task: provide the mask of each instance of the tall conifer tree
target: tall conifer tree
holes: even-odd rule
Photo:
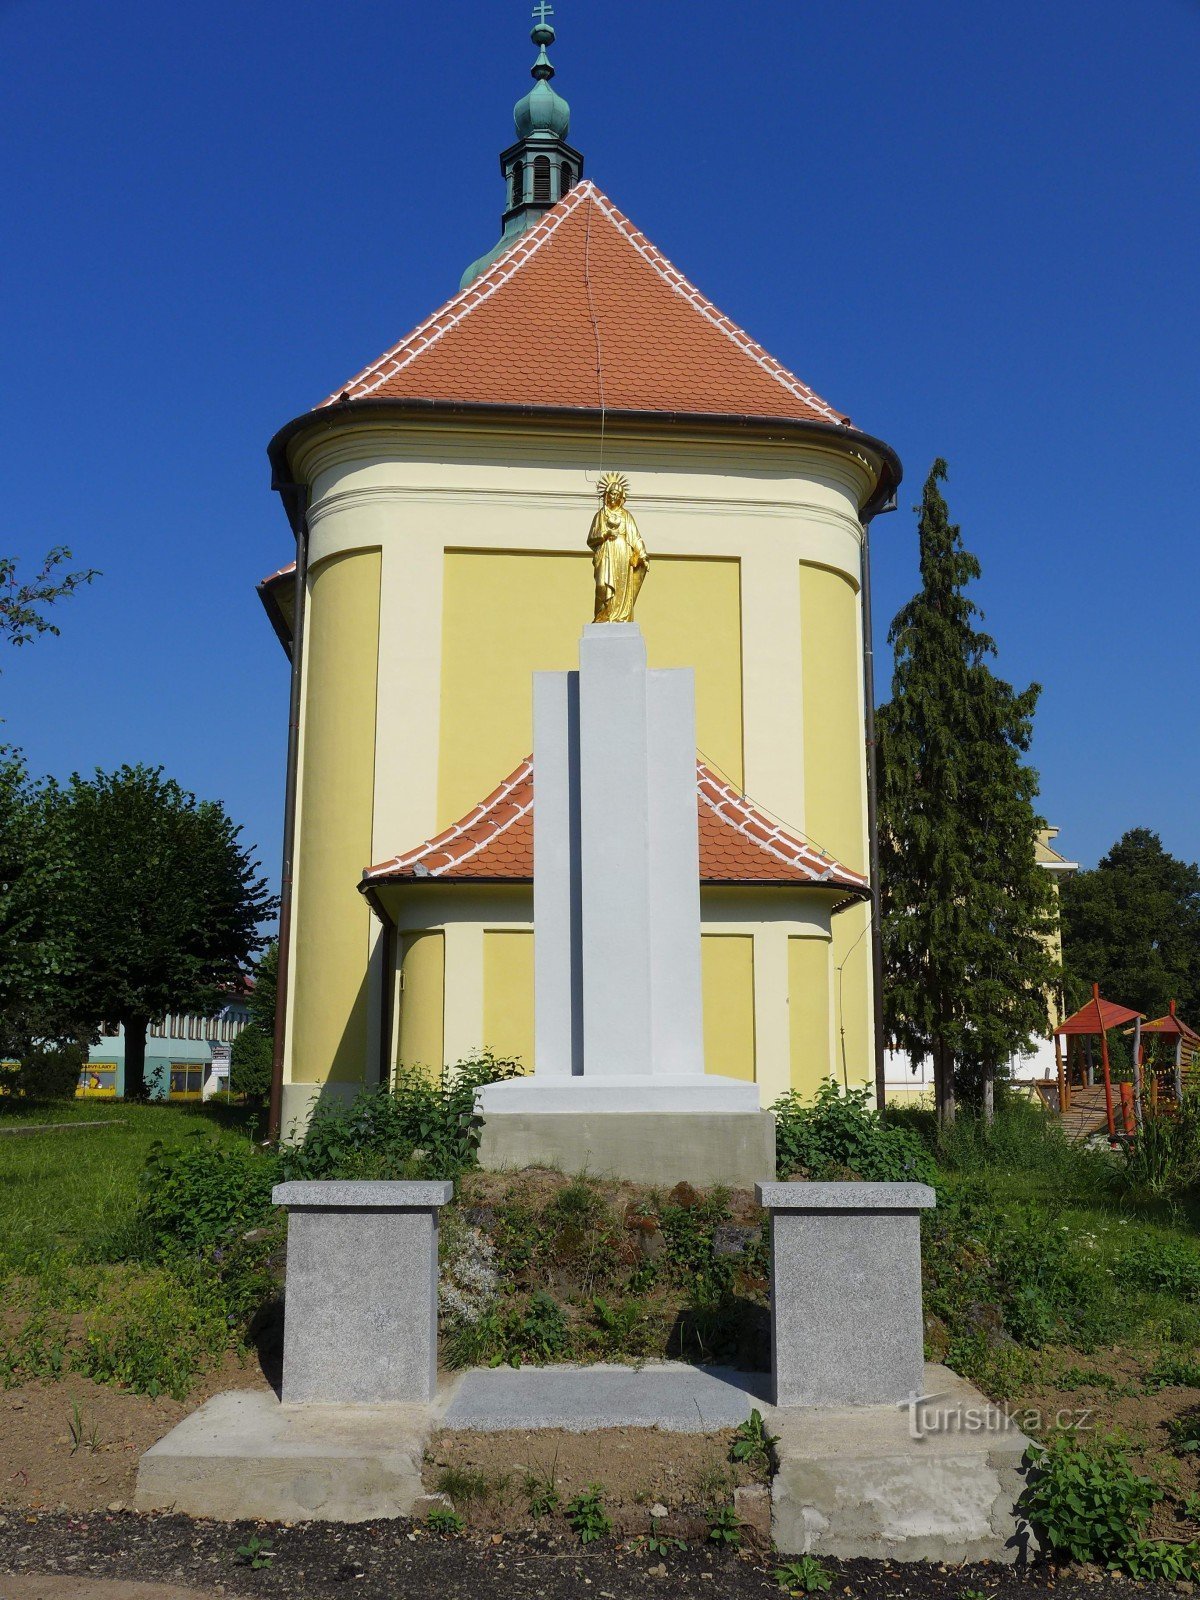
[[[891,700],[879,711],[880,843],[885,973],[885,1016],[889,1037],[917,1063],[932,1057],[939,1117],[953,1117],[956,1087],[989,1107],[996,1070],[1047,1026],[1047,997],[1057,977],[1047,940],[1055,909],[1050,877],[1035,861],[1037,773],[1021,759],[1028,749],[1040,685],[1017,692],[988,668],[995,642],[974,625],[981,613],[963,591],[981,575],[979,561],[964,549],[940,488],[948,473],[945,461],[936,460],[925,484],[919,522],[921,590],[896,616],[889,634],[895,660]]]

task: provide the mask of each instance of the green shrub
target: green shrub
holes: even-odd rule
[[[88,1054],[86,1046],[68,1044],[60,1046],[28,1050],[19,1064],[7,1075],[9,1091],[31,1098],[57,1100],[73,1098]]]
[[[613,1528],[603,1503],[603,1485],[592,1483],[587,1490],[574,1497],[566,1506],[567,1521],[582,1543],[587,1544],[609,1534]]]
[[[260,1104],[270,1092],[271,1086],[274,1048],[273,1041],[254,1023],[250,1023],[235,1038],[231,1047],[230,1070],[230,1088],[235,1094],[243,1095],[249,1100]]]
[[[1147,1238],[1123,1254],[1114,1265],[1114,1274],[1118,1283],[1128,1288],[1166,1294],[1192,1302],[1200,1301],[1200,1250],[1181,1239],[1162,1240]]]
[[[917,1132],[900,1122],[886,1122],[873,1107],[871,1091],[864,1089],[842,1090],[830,1082],[819,1087],[810,1105],[794,1089],[785,1094],[771,1107],[776,1120],[777,1172],[781,1178],[800,1173],[817,1180],[855,1178],[865,1181],[934,1181],[934,1163]]]
[[[1100,1439],[1085,1445],[1073,1437],[1061,1437],[1035,1457],[1036,1470],[1019,1503],[1045,1549],[1056,1555],[1068,1555],[1073,1561],[1120,1565],[1123,1555],[1136,1545],[1162,1492],[1150,1480],[1134,1471],[1124,1450],[1115,1441]]]
[[[280,1160],[274,1153],[251,1147],[219,1144],[200,1133],[185,1146],[167,1146],[157,1140],[151,1149],[140,1180],[141,1196],[135,1222],[143,1252],[151,1259],[213,1245],[268,1221],[274,1215],[270,1199],[272,1186],[280,1180]]]
[[[473,1112],[475,1096],[481,1086],[519,1074],[519,1064],[486,1053],[446,1068],[435,1078],[418,1069],[401,1069],[393,1086],[363,1090],[348,1107],[330,1103],[318,1107],[301,1144],[283,1149],[281,1159],[285,1177],[299,1179],[340,1178],[453,1177],[475,1163],[479,1131]]]

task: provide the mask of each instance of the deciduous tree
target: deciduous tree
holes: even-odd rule
[[[925,483],[919,521],[921,590],[896,616],[889,635],[895,658],[891,700],[879,711],[880,843],[885,965],[885,1016],[890,1038],[917,1063],[932,1056],[939,1116],[953,1117],[956,1085],[987,1103],[996,1070],[1047,1026],[1047,995],[1057,974],[1046,942],[1054,909],[1049,877],[1035,862],[1037,776],[1023,758],[1028,749],[1039,685],[1018,692],[989,669],[996,645],[975,624],[981,613],[964,591],[981,574],[978,560],[964,548],[940,488],[948,468],[939,458]]]
[[[125,766],[86,780],[75,774],[63,797],[67,849],[72,863],[70,917],[73,934],[74,977],[82,1001],[93,1016],[119,1020],[125,1028],[125,1093],[144,1094],[145,1039],[148,1022],[169,1010],[208,1009],[219,990],[234,988],[264,940],[257,929],[275,906],[251,852],[240,844],[240,831],[218,802],[199,801],[158,769]]]
[[[1070,1004],[1083,1003],[1096,981],[1105,995],[1154,1017],[1162,1014],[1173,997],[1182,1017],[1200,1027],[1200,868],[1166,852],[1157,833],[1139,827],[1125,832],[1095,869],[1082,871],[1067,880],[1062,888],[1062,933]]]

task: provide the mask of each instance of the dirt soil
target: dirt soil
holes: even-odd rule
[[[76,1600],[78,1588],[52,1586],[45,1575],[141,1580],[159,1600],[179,1600],[180,1587],[249,1600],[443,1600],[478,1600],[481,1595],[500,1595],[505,1600],[645,1600],[646,1595],[683,1600],[749,1600],[782,1593],[772,1573],[778,1562],[697,1547],[662,1558],[607,1538],[583,1549],[574,1539],[537,1535],[518,1540],[499,1535],[434,1536],[418,1525],[399,1520],[347,1526],[316,1523],[274,1527],[196,1522],[177,1516],[22,1514],[0,1516],[0,1600],[8,1600],[4,1572],[43,1577],[32,1600]],[[985,1565],[963,1568],[860,1562],[828,1563],[835,1575],[830,1600],[960,1600],[973,1589],[998,1600],[1095,1600],[1175,1597],[1172,1587],[1134,1584],[1099,1571],[1062,1572],[1050,1567],[1015,1569]],[[237,1558],[237,1549],[254,1533],[272,1540],[273,1556],[265,1567],[253,1571]]]
[[[214,1393],[232,1389],[269,1387],[256,1360],[229,1353],[183,1403],[164,1395],[156,1398],[131,1394],[73,1373],[55,1382],[31,1382],[0,1392],[0,1508],[50,1509],[77,1512],[95,1511],[115,1506],[121,1509],[132,1502],[138,1461],[141,1454]],[[78,1443],[70,1436],[78,1405]]]
[[[707,1537],[706,1509],[727,1504],[736,1489],[747,1489],[760,1480],[748,1466],[728,1462],[734,1433],[682,1434],[653,1429],[623,1428],[580,1434],[554,1430],[485,1433],[443,1432],[432,1439],[426,1453],[424,1484],[431,1493],[444,1492],[473,1530],[510,1533],[530,1530],[530,1491],[552,1485],[562,1506],[590,1485],[598,1483],[616,1534],[631,1537],[650,1533],[650,1507],[664,1506],[669,1515],[659,1521],[660,1531],[671,1537],[703,1542]],[[759,1495],[739,1495],[739,1512],[748,1522],[747,1536],[769,1547],[769,1499],[764,1491]]]

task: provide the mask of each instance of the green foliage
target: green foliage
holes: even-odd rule
[[[1162,1491],[1132,1467],[1124,1449],[1113,1439],[1098,1439],[1085,1445],[1075,1437],[1063,1436],[1035,1456],[1036,1470],[1019,1504],[1047,1551],[1080,1562],[1121,1565],[1127,1553],[1137,1544]]]
[[[1165,1239],[1145,1238],[1126,1251],[1114,1264],[1114,1274],[1119,1284],[1131,1288],[1170,1295],[1192,1302],[1200,1302],[1200,1250],[1181,1239]]]
[[[280,1179],[279,1157],[250,1145],[232,1146],[194,1135],[185,1146],[168,1146],[158,1140],[151,1146],[141,1180],[141,1196],[136,1220],[142,1249],[152,1259],[219,1243],[234,1234],[259,1225],[272,1217],[271,1189]]]
[[[979,561],[964,549],[940,488],[948,467],[937,459],[924,485],[919,527],[921,590],[896,616],[888,636],[894,652],[892,699],[878,711],[881,867],[886,1019],[889,1036],[918,1063],[932,1055],[940,1107],[948,1103],[954,1077],[971,1098],[1004,1062],[1046,1028],[1046,996],[1057,978],[1046,937],[1053,919],[1053,887],[1035,860],[1037,775],[1023,758],[1029,749],[1039,685],[1017,692],[987,665],[996,644],[975,625],[980,612],[965,591],[980,575]]]
[[[593,1542],[611,1533],[612,1525],[603,1504],[604,1486],[593,1482],[587,1489],[567,1503],[566,1515],[569,1526],[583,1544]]]
[[[64,1100],[73,1099],[88,1052],[86,1045],[79,1043],[67,1043],[48,1046],[37,1042],[25,1048],[19,1065],[14,1072],[12,1088],[21,1095],[44,1100]]]
[[[796,1090],[789,1091],[771,1107],[776,1120],[777,1171],[780,1178],[800,1173],[817,1180],[853,1177],[866,1181],[933,1181],[935,1167],[920,1137],[908,1125],[886,1121],[872,1105],[872,1093],[866,1089],[841,1090],[834,1083],[823,1083],[807,1105]]]
[[[72,929],[64,905],[70,873],[63,836],[62,815],[54,785],[30,779],[22,757],[12,752],[0,753],[0,1056],[24,1063],[13,1086],[24,1094],[60,1093],[56,1074],[34,1059],[56,1045],[84,1043],[91,1035],[94,1022],[71,980]]]
[[[1164,849],[1158,834],[1144,827],[1126,831],[1095,869],[1076,872],[1061,885],[1061,912],[1064,958],[1070,994],[1080,1003],[1090,995],[1092,982],[1098,982],[1103,993],[1152,1017],[1164,1013],[1171,998],[1177,999],[1181,1016],[1192,1020],[1200,1010],[1200,867],[1178,859]]]
[[[239,842],[240,831],[218,802],[199,801],[158,769],[125,766],[86,780],[75,774],[59,801],[69,867],[62,910],[71,931],[71,981],[83,1010],[94,1018],[119,1019],[126,1028],[126,1094],[136,1097],[143,1089],[145,1032],[149,1021],[171,1009],[207,1006],[216,991],[235,987],[262,940],[258,926],[275,905],[252,854]]]
[[[828,1592],[834,1581],[834,1574],[814,1556],[806,1554],[797,1559],[775,1569],[774,1578],[779,1586],[791,1594],[807,1595]]]
[[[164,1393],[183,1400],[199,1371],[216,1359],[229,1343],[228,1321],[221,1308],[196,1298],[173,1274],[156,1271],[131,1279],[85,1319],[84,1346],[73,1365],[98,1382],[110,1382],[153,1397]]]
[[[559,1508],[561,1499],[557,1484],[557,1452],[548,1470],[526,1470],[523,1482],[523,1488],[528,1500],[530,1514],[535,1520],[554,1514]]]
[[[642,1544],[646,1552],[660,1556],[686,1551],[688,1547],[683,1539],[665,1535],[659,1532],[660,1519],[651,1514],[651,1532],[643,1538]]]
[[[710,1513],[708,1520],[708,1537],[709,1541],[725,1548],[738,1549],[742,1542],[742,1530],[740,1521],[733,1504],[726,1504]]]
[[[649,1308],[643,1300],[634,1298],[611,1303],[597,1295],[592,1301],[593,1320],[598,1331],[596,1342],[599,1352],[625,1356],[638,1356],[647,1354],[653,1331]]]
[[[1172,1420],[1170,1430],[1174,1450],[1180,1454],[1195,1454],[1200,1451],[1200,1411],[1194,1410]]]
[[[57,636],[60,630],[45,613],[45,609],[93,582],[100,574],[96,569],[83,569],[60,574],[57,570],[72,559],[72,551],[64,545],[50,548],[34,578],[21,582],[18,577],[16,560],[11,557],[0,557],[0,641],[19,647],[44,634]]]
[[[457,1536],[463,1532],[465,1525],[464,1517],[449,1508],[434,1507],[428,1514],[427,1525],[432,1533],[444,1536]]]
[[[245,1543],[236,1549],[235,1556],[243,1564],[254,1570],[268,1568],[277,1554],[273,1547],[273,1540],[253,1534]]]
[[[268,1039],[273,1039],[275,1031],[279,951],[279,939],[274,939],[265,947],[254,968],[253,983],[247,1002],[252,1021]]]
[[[249,1101],[261,1103],[270,1092],[274,1050],[273,1040],[253,1021],[245,1027],[234,1040],[231,1048],[230,1087],[234,1093],[246,1096]]]
[[[473,1116],[475,1095],[481,1086],[517,1075],[518,1063],[485,1053],[445,1068],[435,1079],[419,1069],[401,1069],[394,1086],[363,1090],[348,1107],[328,1104],[317,1108],[301,1145],[287,1148],[281,1156],[286,1177],[313,1179],[331,1177],[392,1178],[407,1177],[452,1178],[475,1163],[479,1132]]]
[[[549,1362],[564,1353],[567,1342],[567,1322],[562,1308],[548,1292],[539,1289],[532,1296],[520,1326],[523,1350]]]
[[[731,1461],[749,1464],[765,1473],[769,1471],[771,1451],[779,1438],[770,1434],[760,1412],[756,1408],[751,1411],[750,1417],[736,1429],[730,1453]]]
[[[1123,1328],[1127,1314],[1107,1275],[1075,1247],[1075,1241],[1052,1212],[1035,1203],[999,1205],[982,1183],[942,1195],[938,1208],[922,1217],[925,1310],[949,1331],[949,1347],[936,1353],[964,1375],[978,1377],[989,1353],[1010,1341],[1033,1350],[1061,1340],[1084,1350],[1112,1340]]]
[[[1141,1582],[1174,1583],[1187,1583],[1200,1575],[1200,1542],[1194,1541],[1179,1543],[1163,1539],[1145,1540],[1131,1539],[1114,1564],[1126,1575]]]
[[[71,1413],[68,1423],[68,1430],[70,1442],[70,1454],[74,1455],[81,1449],[85,1449],[93,1455],[99,1448],[99,1425],[95,1419],[87,1420],[77,1401],[73,1401]]]
[[[1103,1199],[1117,1189],[1120,1173],[1119,1165],[1107,1151],[1098,1151],[1066,1138],[1059,1119],[1034,1103],[998,1092],[996,1113],[992,1120],[962,1110],[951,1124],[938,1127],[932,1118],[921,1125],[940,1168],[981,1179],[1000,1173],[1011,1175],[1019,1173],[1037,1177],[1061,1195],[1069,1193],[1082,1199]],[[912,1113],[888,1111],[889,1124],[903,1120],[909,1126],[918,1125]]]
[[[1183,1196],[1200,1188],[1200,1095],[1186,1092],[1182,1106],[1174,1115],[1145,1115],[1142,1129],[1129,1145],[1123,1174],[1126,1187],[1136,1195],[1169,1199]]]
[[[1194,1349],[1183,1351],[1164,1351],[1160,1353],[1145,1376],[1142,1384],[1149,1394],[1165,1388],[1200,1388],[1200,1358]]]

